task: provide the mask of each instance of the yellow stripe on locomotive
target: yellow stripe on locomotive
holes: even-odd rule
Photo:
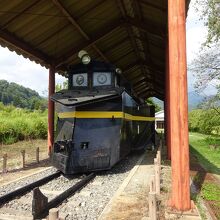
[[[155,117],[149,117],[132,115],[127,113],[122,112],[98,111],[75,111],[71,112],[62,112],[58,113],[58,117],[61,118],[82,118],[80,119],[87,118],[93,118],[97,119],[106,118],[117,118],[136,121],[155,121]]]

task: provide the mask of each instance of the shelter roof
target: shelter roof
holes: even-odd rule
[[[65,75],[65,71],[70,64],[74,64],[80,62],[77,56],[78,50],[85,49],[90,54],[92,58],[109,62],[122,69],[124,75],[132,84],[137,95],[144,98],[154,96],[163,99],[165,86],[165,51],[167,36],[167,1],[163,0],[66,0],[9,0],[11,1],[0,0],[0,45],[9,49],[46,67],[53,65],[60,74]],[[186,5],[187,9],[190,0],[186,0]]]

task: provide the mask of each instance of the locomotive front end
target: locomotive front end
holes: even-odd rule
[[[122,89],[117,86],[118,82],[118,77],[114,67],[112,65],[101,62],[93,61],[87,65],[79,64],[71,68],[68,73],[68,89],[57,92],[51,97],[56,103],[56,109],[58,118],[57,121],[56,136],[52,156],[52,163],[56,168],[66,174],[70,174],[75,173],[109,169],[119,160],[120,149],[120,128],[122,115],[121,98]]]

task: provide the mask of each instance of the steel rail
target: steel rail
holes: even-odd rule
[[[61,172],[59,171],[55,173],[40,179],[34,182],[19,188],[0,197],[0,206],[8,202],[16,197],[24,195],[24,194],[33,189],[46,183],[55,178],[59,177],[61,174]]]
[[[48,198],[41,193],[39,189],[40,188],[35,188],[34,191],[34,197],[32,203],[32,214],[34,219],[38,219],[45,218],[48,214],[50,209],[56,207],[60,204],[66,199],[74,194],[74,193],[82,188],[88,183],[96,176],[95,173],[91,173],[71,187],[53,199],[49,202],[48,203]]]

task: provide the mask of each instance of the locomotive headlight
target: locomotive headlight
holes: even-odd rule
[[[91,62],[91,59],[89,55],[84,55],[81,59],[83,64],[87,65],[88,64]]]
[[[83,64],[87,65],[88,64],[91,62],[91,58],[88,53],[84,50],[80,50],[82,51],[79,51],[78,56],[81,60]]]
[[[94,72],[93,75],[93,86],[102,86],[111,85],[111,73],[109,72]]]

